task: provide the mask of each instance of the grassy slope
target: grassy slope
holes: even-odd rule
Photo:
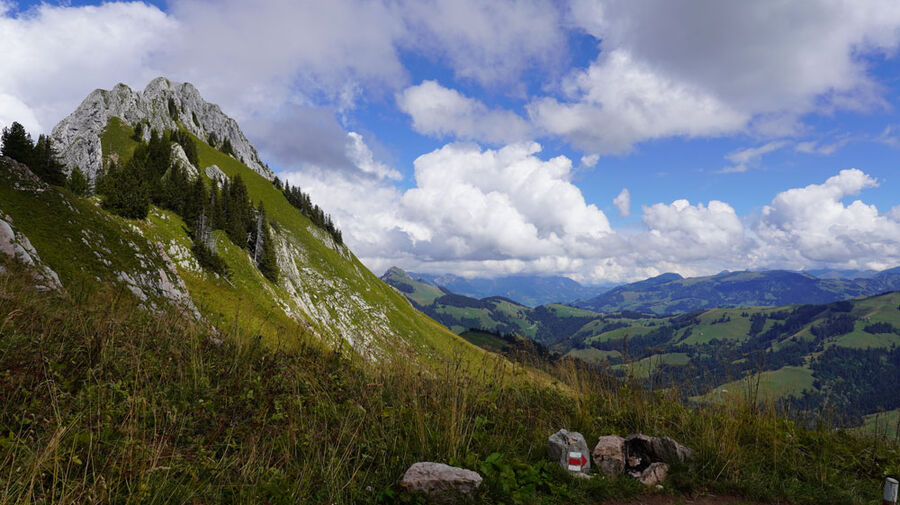
[[[813,378],[811,369],[803,367],[787,366],[777,370],[761,372],[758,376],[754,374],[742,379],[733,381],[720,385],[702,398],[705,400],[718,401],[736,396],[747,397],[754,397],[762,401],[775,400],[788,396],[799,396],[805,390],[813,390]]]
[[[900,409],[895,409],[890,411],[873,414],[865,416],[863,426],[859,427],[856,431],[880,438],[897,440],[900,435]]]
[[[562,426],[582,432],[591,443],[601,434],[638,432],[672,436],[697,450],[695,466],[673,468],[665,492],[736,494],[752,499],[804,504],[871,503],[879,498],[881,472],[893,473],[900,448],[824,428],[814,432],[741,402],[692,411],[668,394],[652,394],[564,361],[546,369],[566,387],[567,393],[512,376],[487,361],[479,374],[452,365],[424,374],[402,363],[374,363],[316,347],[274,350],[245,335],[217,347],[208,340],[209,329],[167,312],[151,315],[114,291],[102,289],[86,299],[34,292],[19,266],[0,256],[8,275],[0,276],[0,444],[0,503],[412,503],[395,482],[410,463],[419,460],[441,461],[479,470],[486,480],[478,503],[587,504],[636,495],[643,488],[630,479],[573,479],[543,462],[547,435]]]

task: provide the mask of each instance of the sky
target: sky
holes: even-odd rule
[[[883,269],[900,265],[900,61],[900,2],[889,0],[722,2],[718,0],[571,0],[329,0],[101,2],[0,2],[0,126],[19,120],[33,133],[48,132],[95,88],[109,89],[120,81],[140,90],[157,75],[195,84],[203,96],[234,118],[280,178],[300,187],[334,217],[352,251],[377,275],[394,265],[413,271],[488,277],[521,273],[563,275],[587,284],[637,280],[669,271],[688,276],[747,269]]]

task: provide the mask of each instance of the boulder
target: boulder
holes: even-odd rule
[[[669,437],[653,437],[641,434],[633,434],[625,439],[626,457],[635,457],[639,458],[648,464],[654,462],[679,463],[685,463],[693,459],[694,455],[693,451]]]
[[[673,439],[669,437],[654,437],[651,443],[654,455],[658,460],[673,463],[686,463],[694,458],[693,450],[684,446]]]
[[[668,474],[669,467],[667,464],[660,462],[655,462],[650,464],[647,468],[643,470],[638,478],[640,482],[649,487],[660,485],[666,478]]]
[[[439,463],[429,462],[418,462],[409,467],[401,480],[400,485],[412,492],[417,492],[426,495],[432,503],[451,503],[471,496],[480,486],[483,478],[476,472]]]
[[[610,477],[615,477],[622,474],[625,469],[625,438],[613,435],[601,437],[592,452],[593,463],[598,467],[601,472]]]
[[[650,487],[660,484],[667,476],[669,469],[669,464],[685,463],[693,459],[694,455],[693,451],[669,437],[653,437],[641,434],[634,434],[624,439],[625,465],[625,470],[627,474],[639,480]]]
[[[572,432],[563,429],[551,435],[548,439],[548,454],[551,461],[556,461],[563,468],[570,471],[579,472],[586,472],[590,467],[590,453],[584,437],[580,433]]]

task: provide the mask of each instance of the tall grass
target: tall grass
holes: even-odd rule
[[[603,434],[640,432],[672,436],[698,450],[694,467],[674,469],[668,492],[712,491],[735,493],[754,499],[812,503],[863,503],[877,500],[881,474],[897,469],[898,447],[823,428],[810,431],[779,416],[773,407],[740,402],[702,410],[685,409],[677,391],[650,392],[575,361],[533,364],[542,370],[528,370],[491,355],[475,365],[468,360],[425,361],[412,356],[373,363],[300,334],[282,336],[297,344],[278,349],[233,329],[220,346],[211,340],[211,330],[174,313],[148,314],[129,297],[111,288],[83,294],[37,293],[31,288],[30,277],[11,262],[2,263],[9,273],[0,277],[0,503],[371,503],[409,500],[395,484],[409,464],[422,460],[440,461],[479,469],[496,452],[509,464],[496,473],[488,472],[484,503],[594,503],[605,497],[631,495],[642,490],[628,479],[580,482],[543,466],[546,437],[561,427],[583,432],[590,441]],[[513,489],[527,478],[539,485]]]

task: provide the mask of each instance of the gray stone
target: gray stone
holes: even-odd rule
[[[556,461],[563,468],[569,470],[569,459],[570,453],[579,453],[583,458],[583,466],[580,471],[587,471],[590,467],[590,452],[584,438],[580,433],[572,432],[563,429],[548,437],[548,453],[550,461]]]
[[[694,454],[693,450],[681,444],[669,437],[655,437],[652,441],[652,446],[655,457],[662,461],[672,463],[686,463],[694,458]]]
[[[232,145],[236,158],[253,170],[272,181],[274,174],[260,159],[258,153],[240,129],[236,121],[223,113],[219,106],[205,101],[194,86],[189,83],[175,83],[161,77],[150,82],[143,92],[135,91],[121,83],[109,90],[98,89],[89,94],[76,110],[53,128],[52,137],[68,172],[78,165],[92,181],[103,167],[103,154],[99,136],[104,130],[110,118],[117,117],[132,126],[144,122],[144,140],[148,139],[152,128],[160,132],[180,126],[205,141],[212,132],[220,142],[228,139]],[[171,98],[178,110],[175,117],[170,116],[168,104]]]
[[[615,477],[623,474],[625,467],[625,442],[624,438],[613,435],[601,437],[592,452],[593,463],[598,467],[601,472],[610,477]]]
[[[659,486],[667,478],[669,467],[667,464],[660,462],[654,462],[641,472],[638,480],[645,485],[649,487]]]
[[[470,496],[481,486],[482,477],[476,472],[439,463],[429,462],[418,462],[409,467],[399,484],[412,492],[418,492],[427,495],[432,503],[452,503]]]

